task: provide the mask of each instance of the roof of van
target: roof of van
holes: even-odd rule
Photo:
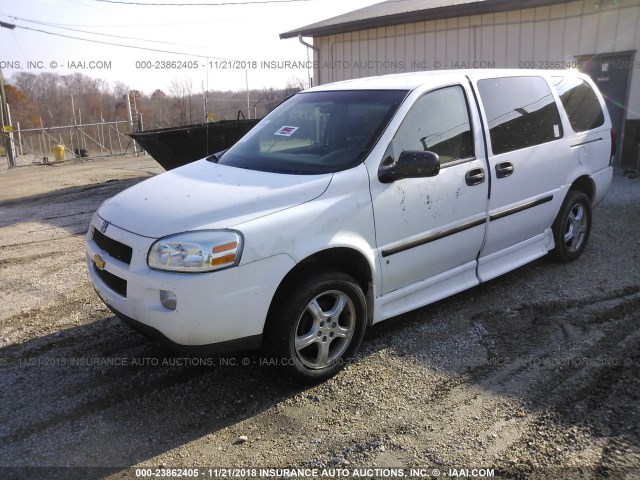
[[[325,84],[308,89],[307,92],[318,91],[353,90],[412,90],[426,83],[434,81],[445,82],[450,81],[455,82],[468,75],[477,78],[498,78],[508,76],[554,76],[581,75],[575,70],[536,70],[514,69],[460,69],[458,70],[447,70],[427,71],[392,74],[354,79]]]

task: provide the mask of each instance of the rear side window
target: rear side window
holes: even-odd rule
[[[572,128],[576,133],[587,131],[604,125],[604,115],[598,98],[590,85],[581,78],[566,76],[566,77],[553,77],[554,85],[566,112]]]
[[[499,154],[533,146],[552,141],[562,137],[563,133],[559,113],[551,91],[546,81],[541,77],[508,77],[482,80],[478,81],[478,88],[484,106],[490,132],[491,145],[494,154]]]

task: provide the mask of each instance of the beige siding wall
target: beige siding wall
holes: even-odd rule
[[[415,23],[315,38],[313,43],[319,50],[316,54],[315,84],[322,84],[346,79],[391,73],[450,68],[508,68],[571,67],[579,55],[635,51],[640,49],[640,0],[581,0],[559,5],[491,14]],[[635,54],[628,103],[628,119],[640,119],[640,54]]]

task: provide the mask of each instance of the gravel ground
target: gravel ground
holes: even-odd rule
[[[617,174],[607,199],[594,211],[593,235],[581,259],[567,266],[543,259],[478,287],[370,328],[356,361],[331,380],[313,387],[300,387],[280,378],[277,367],[262,364],[258,352],[226,357],[189,357],[164,350],[126,327],[103,306],[92,290],[84,264],[84,234],[92,214],[103,200],[162,169],[148,157],[88,160],[64,165],[21,167],[0,173],[0,293],[0,478],[136,478],[136,469],[201,468],[199,477],[256,478],[261,472],[208,471],[224,467],[302,469],[310,476],[318,468],[318,477],[345,474],[370,478],[492,475],[501,478],[640,478],[640,182]],[[297,471],[273,471],[261,476],[296,477]]]

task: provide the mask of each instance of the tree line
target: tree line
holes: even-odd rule
[[[79,73],[68,75],[45,72],[39,74],[20,72],[10,77],[5,86],[14,128],[19,121],[20,129],[37,128],[127,120],[128,116],[127,102],[130,102],[133,115],[139,114],[145,130],[201,123],[205,121],[209,111],[209,121],[229,120],[239,118],[261,118],[274,108],[284,99],[302,89],[302,81],[293,82],[283,89],[249,90],[249,108],[247,112],[247,91],[223,91],[197,92],[189,79],[173,79],[166,92],[158,88],[149,95],[118,81],[113,84]]]

